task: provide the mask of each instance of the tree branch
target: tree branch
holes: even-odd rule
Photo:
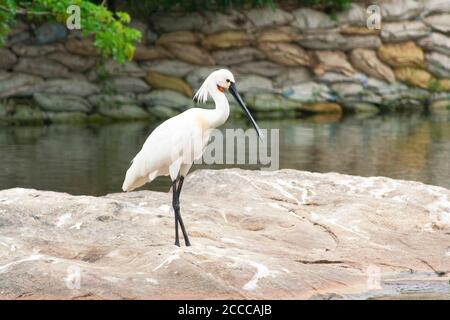
[[[44,12],[30,11],[23,8],[17,8],[16,10],[16,14],[19,15],[28,15],[45,16],[52,15],[52,13],[50,12]],[[13,13],[9,8],[0,5],[0,10],[7,11],[5,12]]]

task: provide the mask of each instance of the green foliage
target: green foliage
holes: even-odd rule
[[[351,0],[293,0],[289,1],[277,0],[127,0],[126,2],[133,10],[144,10],[145,12],[149,12],[159,10],[168,10],[176,8],[183,10],[189,10],[196,11],[220,9],[247,7],[262,7],[266,6],[274,8],[287,2],[297,5],[302,6],[314,7],[325,11],[331,13],[344,10],[348,8]]]
[[[5,39],[5,35],[10,31],[10,24],[13,20],[16,13],[16,5],[15,1],[9,0],[0,0],[0,44],[3,44]]]
[[[309,6],[316,7],[329,13],[334,13],[340,11],[347,10],[350,6],[350,0],[299,0],[296,2]]]
[[[104,58],[110,56],[122,64],[126,59],[131,60],[134,54],[135,48],[135,42],[142,38],[139,31],[126,26],[130,21],[130,16],[124,12],[118,12],[114,13],[110,11],[105,7],[85,0],[30,0],[26,1],[14,0],[0,0],[0,44],[3,43],[10,27],[19,16],[29,19],[46,20],[52,20],[65,24],[68,17],[67,8],[71,5],[78,5],[80,9],[82,35],[87,36],[93,35],[94,39],[94,44]]]
[[[193,10],[224,9],[232,7],[237,7],[250,6],[254,7],[259,6],[273,6],[276,0],[188,0],[190,1],[182,0],[126,0],[127,4],[134,8],[143,8],[147,11],[166,10],[177,8],[184,10]]]

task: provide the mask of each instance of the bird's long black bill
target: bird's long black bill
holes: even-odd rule
[[[256,131],[259,138],[262,140],[263,136],[259,127],[246,106],[238,92],[236,87],[234,83],[231,83],[229,90],[230,92],[238,103],[241,106],[250,122],[251,122]]]

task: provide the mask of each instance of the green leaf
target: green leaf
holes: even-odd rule
[[[66,23],[68,16],[67,9],[71,4],[79,5],[80,8],[82,32],[83,36],[94,36],[94,44],[103,58],[111,57],[119,62],[123,63],[127,59],[132,59],[135,49],[135,43],[142,37],[139,31],[126,26],[131,20],[129,14],[125,12],[118,12],[114,14],[102,5],[98,5],[86,0],[0,0],[0,44],[4,42],[6,36],[10,29],[10,25],[14,22],[18,8],[27,12],[28,19],[35,21],[41,20],[55,20],[61,23]],[[51,13],[48,15],[37,15],[38,12],[46,12]]]
[[[117,17],[118,17],[120,22],[127,24],[130,23],[131,19],[128,13],[122,12],[117,12],[115,13]]]

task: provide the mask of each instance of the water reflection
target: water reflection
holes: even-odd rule
[[[306,170],[323,172],[334,171],[366,176],[374,176],[379,175],[402,179],[416,180],[449,187],[450,183],[450,126],[448,121],[435,121],[431,118],[425,118],[417,115],[400,117],[378,117],[367,119],[346,118],[336,123],[318,125],[314,123],[288,126],[289,132],[285,132],[282,140],[281,167],[288,167],[301,168]]]
[[[327,116],[322,116],[317,118],[273,121],[258,121],[262,128],[280,128],[280,167],[322,172],[332,171],[367,176],[387,176],[399,179],[415,180],[450,188],[450,120],[447,115],[426,116],[420,115],[398,115],[396,116],[378,116],[370,118],[346,117],[339,119]],[[158,124],[154,123],[116,123],[118,124],[81,126],[58,125],[35,127],[0,127],[0,189],[11,188],[16,186],[81,194],[99,195],[120,191],[124,175],[130,161],[142,145],[149,132]],[[168,178],[158,178],[155,183],[146,187],[156,190],[167,190],[169,185]],[[232,120],[223,128],[236,128],[248,126],[246,121]],[[216,165],[212,168],[229,167],[233,166]]]

